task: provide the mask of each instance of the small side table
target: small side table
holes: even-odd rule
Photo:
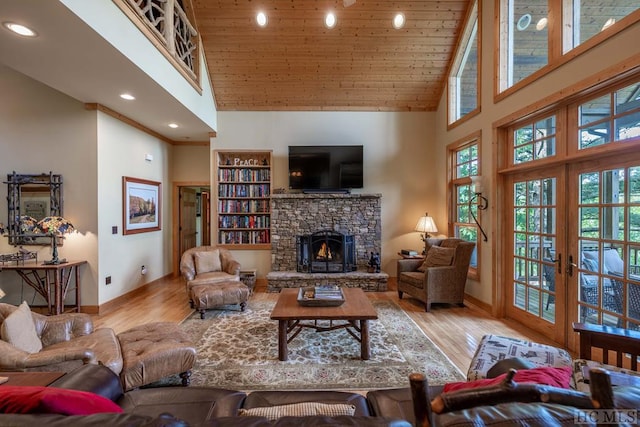
[[[239,274],[240,279],[249,289],[251,294],[253,294],[256,282],[257,273],[257,269],[248,269],[244,270],[241,270]]]
[[[409,255],[403,254],[400,252],[398,252],[398,255],[403,259],[424,259],[425,257],[425,256],[420,254],[416,255]]]

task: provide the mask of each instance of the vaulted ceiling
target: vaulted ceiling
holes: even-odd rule
[[[192,0],[193,14],[201,36],[217,104],[219,110],[310,110],[391,111],[435,111],[443,92],[447,70],[467,12],[469,0],[415,0],[411,1],[327,0]],[[325,14],[331,11],[335,13],[338,23],[331,30],[324,25]],[[391,21],[399,11],[407,18],[404,27],[396,30]],[[264,27],[257,26],[256,15],[260,10],[268,16],[268,24]]]

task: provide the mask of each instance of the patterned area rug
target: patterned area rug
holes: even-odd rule
[[[413,372],[421,372],[427,376],[430,384],[442,384],[446,382],[464,380],[464,376],[395,303],[389,301],[373,302],[380,319],[370,322],[371,358],[367,361],[360,360],[360,344],[343,329],[319,333],[307,327],[288,344],[289,361],[278,361],[277,322],[269,319],[274,302],[249,302],[244,313],[233,307],[227,310],[208,310],[203,321],[197,312],[182,323],[181,327],[189,333],[197,347],[198,355],[191,380],[193,386],[212,386],[246,391],[268,389],[292,390],[301,389],[342,389],[362,390],[386,388],[409,387],[408,375]]]

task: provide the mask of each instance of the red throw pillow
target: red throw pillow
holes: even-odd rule
[[[568,366],[564,367],[540,367],[529,369],[518,370],[514,376],[513,381],[517,383],[530,383],[547,385],[562,388],[570,388],[570,383],[572,375],[572,367]],[[449,392],[466,389],[496,385],[503,381],[507,374],[506,373],[490,379],[483,379],[466,382],[449,383],[444,385],[443,392]]]
[[[65,415],[87,415],[97,413],[121,413],[123,409],[110,400],[94,393],[50,387],[32,386],[10,386],[2,385],[0,389],[0,413],[26,414],[31,413],[51,413]]]

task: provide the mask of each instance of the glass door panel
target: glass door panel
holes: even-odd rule
[[[549,335],[556,340],[564,340],[564,287],[562,283],[563,275],[561,267],[562,251],[558,249],[564,241],[563,236],[559,236],[558,223],[565,223],[558,217],[559,213],[564,215],[564,210],[559,209],[558,193],[564,184],[564,172],[562,168],[550,168],[550,171],[514,175],[508,178],[508,193],[505,205],[511,210],[505,245],[509,248],[512,258],[511,268],[507,275],[511,283],[507,290],[507,315]]]
[[[578,190],[575,203],[570,201],[576,212],[577,224],[575,228],[576,237],[570,235],[572,251],[575,255],[574,267],[577,273],[573,274],[577,291],[575,297],[576,309],[571,315],[574,321],[640,330],[640,271],[638,254],[640,250],[640,163],[636,162],[598,169],[599,162],[578,166],[572,176]]]

